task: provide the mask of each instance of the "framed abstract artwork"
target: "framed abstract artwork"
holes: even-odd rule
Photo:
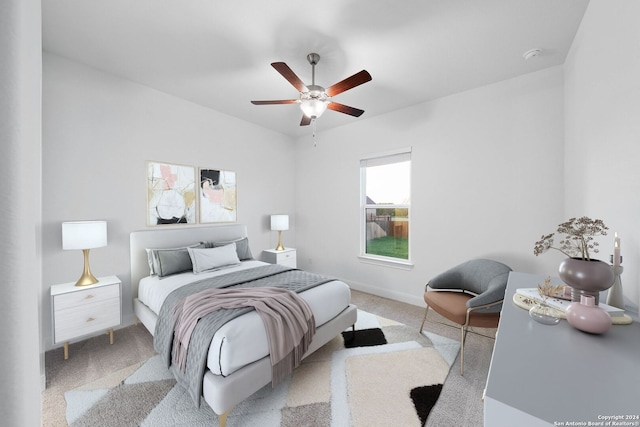
[[[200,182],[199,187],[200,223],[233,222],[237,221],[237,198],[236,173],[232,171],[199,168],[199,178]]]
[[[195,169],[196,167],[149,161],[147,165],[147,222],[149,226],[172,224],[196,224],[196,214],[197,210],[196,205]]]

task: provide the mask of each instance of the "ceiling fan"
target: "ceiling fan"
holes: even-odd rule
[[[309,53],[306,58],[312,67],[312,84],[308,86],[304,84],[300,78],[296,75],[286,63],[282,62],[275,62],[271,64],[276,70],[300,92],[299,99],[259,101],[250,101],[255,105],[294,104],[299,104],[303,114],[300,126],[305,126],[310,124],[314,120],[321,116],[327,108],[331,110],[358,117],[364,113],[364,110],[359,109],[335,102],[331,100],[332,97],[369,81],[373,79],[365,69],[325,89],[324,87],[315,84],[315,67],[320,59],[320,55],[316,53]]]

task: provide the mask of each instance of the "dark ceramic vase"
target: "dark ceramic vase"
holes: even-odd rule
[[[599,293],[611,287],[614,281],[614,273],[611,266],[599,260],[584,260],[580,258],[567,258],[559,265],[559,276],[564,282],[572,288],[572,301],[576,302],[580,302],[582,295],[592,295],[595,299],[595,305],[599,305]]]

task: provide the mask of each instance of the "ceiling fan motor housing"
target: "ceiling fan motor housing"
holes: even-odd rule
[[[308,92],[301,92],[301,100],[313,99],[317,99],[322,101],[326,101],[330,98],[326,93],[324,87],[317,85],[311,85],[307,86]]]

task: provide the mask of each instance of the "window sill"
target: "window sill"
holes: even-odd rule
[[[385,258],[377,257],[366,255],[359,255],[358,257],[361,262],[371,264],[378,265],[400,269],[405,270],[411,270],[415,264],[407,260],[396,260],[389,258]]]

